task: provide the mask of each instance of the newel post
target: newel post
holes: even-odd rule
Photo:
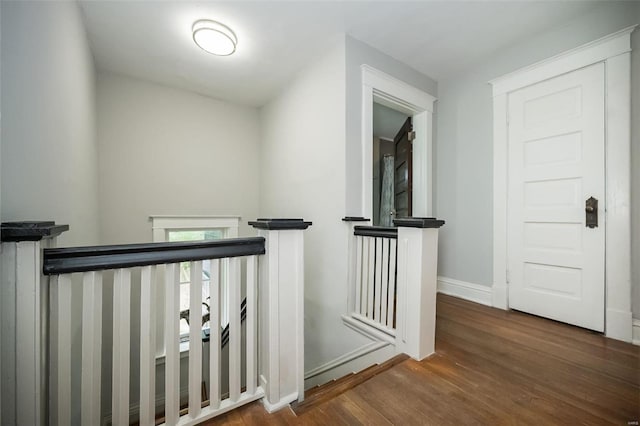
[[[271,412],[286,406],[295,400],[302,401],[304,397],[304,236],[302,232],[312,224],[301,219],[259,219],[254,222],[249,222],[265,240],[266,255],[259,257],[259,355],[259,381],[265,392],[263,403],[266,409]]]
[[[9,222],[1,224],[1,248],[0,325],[1,344],[0,355],[2,424],[35,425],[44,425],[47,421],[46,411],[47,403],[47,353],[48,341],[47,328],[48,306],[48,281],[42,274],[42,249],[55,246],[56,237],[69,229],[69,225],[57,225],[53,222]]]
[[[397,250],[397,309],[398,317],[397,329],[398,333],[396,337],[398,351],[407,354],[413,358],[419,360],[423,359],[435,352],[435,337],[437,274],[438,232],[444,221],[431,218],[411,218],[394,219],[394,225],[398,227]]]

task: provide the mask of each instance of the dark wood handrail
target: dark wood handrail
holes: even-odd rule
[[[265,239],[261,237],[237,238],[208,241],[132,244],[65,248],[45,249],[43,271],[45,275],[103,270],[193,261],[265,254]]]
[[[372,226],[354,226],[354,235],[358,236],[362,236],[375,237],[397,239],[397,228],[392,227]]]
[[[370,221],[370,219],[362,217],[352,216],[347,216],[342,219],[343,222],[366,222]]]

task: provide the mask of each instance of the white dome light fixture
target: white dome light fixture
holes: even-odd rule
[[[227,26],[215,21],[209,20],[198,20],[193,25],[192,29],[194,42],[202,49],[209,53],[220,56],[229,56],[235,52],[237,44],[237,38],[234,32]]]

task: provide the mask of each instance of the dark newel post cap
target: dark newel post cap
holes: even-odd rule
[[[369,221],[371,220],[363,217],[349,216],[347,216],[343,218],[342,221],[347,222],[364,222]]]
[[[287,219],[277,218],[273,219],[269,218],[259,218],[255,221],[251,221],[247,223],[257,229],[274,230],[303,230],[307,228],[312,225],[312,222],[307,222],[302,219]]]
[[[24,221],[20,222],[3,222],[1,225],[1,233],[0,237],[1,241],[10,241],[14,242],[23,241],[39,241],[43,239],[52,238],[56,237],[62,233],[69,230],[69,225],[56,225],[54,221]]]
[[[408,217],[404,218],[399,218],[393,220],[394,225],[398,227],[428,228],[440,228],[445,224],[445,220],[439,220],[434,218]]]

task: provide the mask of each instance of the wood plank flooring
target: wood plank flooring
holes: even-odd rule
[[[606,338],[597,333],[514,311],[503,311],[443,295],[438,295],[437,314],[436,354],[423,362],[406,359],[351,386],[330,384],[313,392],[323,396],[306,402],[297,415],[288,408],[273,414],[266,413],[260,403],[254,403],[209,421],[205,425],[358,425],[450,425],[473,424],[490,425],[513,424],[550,425],[588,424],[593,425],[631,425],[640,420],[640,347]]]

